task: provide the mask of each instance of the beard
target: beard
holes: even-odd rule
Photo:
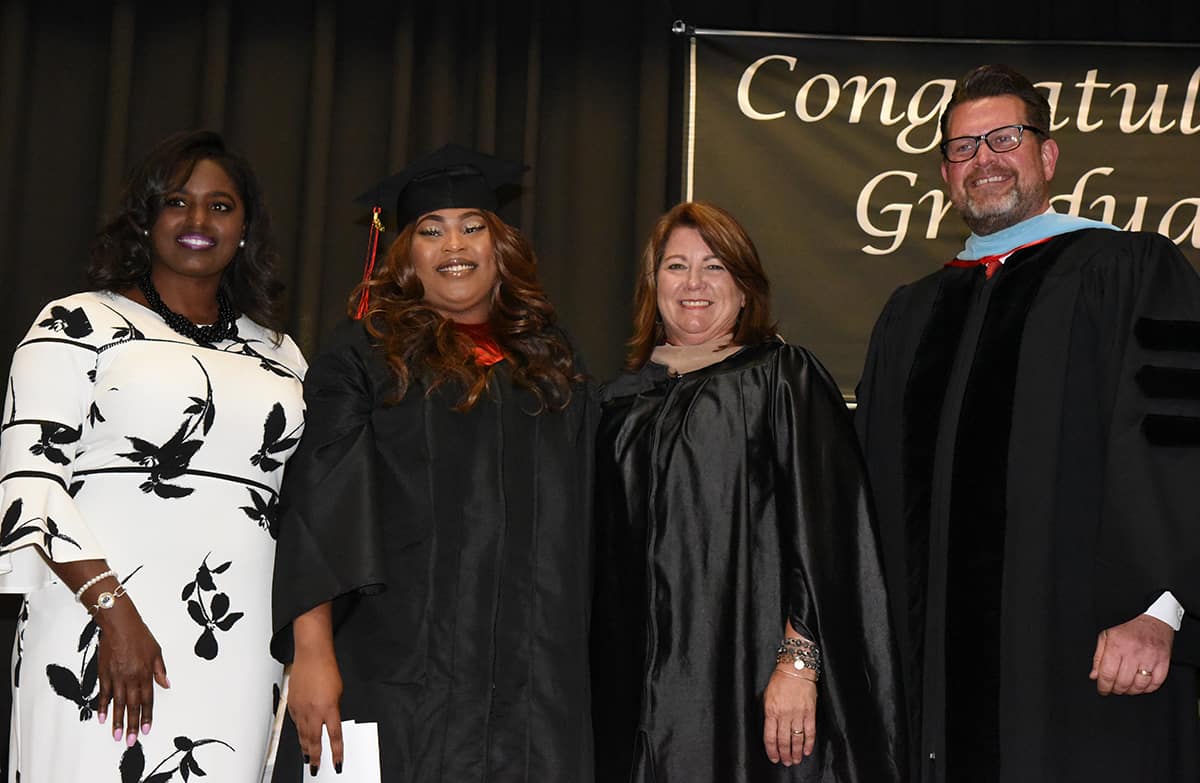
[[[965,223],[976,235],[985,236],[1016,224],[1043,211],[1047,191],[1046,182],[1040,179],[1028,182],[1024,181],[1016,171],[1007,171],[1013,176],[1012,185],[1006,192],[982,198],[974,197],[969,190],[964,190],[964,197],[955,203]]]

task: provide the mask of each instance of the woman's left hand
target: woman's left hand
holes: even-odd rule
[[[764,694],[765,717],[763,738],[767,755],[772,763],[783,763],[785,767],[800,763],[804,757],[812,754],[815,744],[815,718],[817,695],[815,680],[777,668],[772,674]]]

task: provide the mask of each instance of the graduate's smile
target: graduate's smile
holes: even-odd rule
[[[478,268],[478,264],[461,259],[453,259],[443,264],[438,266],[437,271],[441,274],[451,277],[460,278],[474,271]]]
[[[490,315],[492,295],[498,281],[498,272],[493,241],[482,211],[474,209],[441,209],[423,215],[416,221],[411,235],[410,258],[413,268],[424,289],[424,301],[444,317],[463,323],[485,323]]]

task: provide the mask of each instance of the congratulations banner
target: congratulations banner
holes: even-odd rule
[[[1060,157],[1050,193],[1056,210],[1169,236],[1200,269],[1200,47],[1186,46],[838,38],[696,30],[691,40],[685,100],[684,196],[718,203],[731,211],[747,228],[758,247],[773,285],[773,301],[785,338],[813,349],[849,395],[860,375],[870,330],[888,295],[899,286],[930,273],[955,256],[969,232],[952,207],[939,172],[939,117],[960,75],[983,63],[1006,63],[1029,77],[1049,98]]]

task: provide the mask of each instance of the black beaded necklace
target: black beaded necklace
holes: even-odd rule
[[[228,338],[236,332],[235,323],[236,317],[232,307],[223,292],[217,291],[218,316],[214,325],[198,326],[186,317],[170,309],[162,300],[154,286],[149,274],[145,274],[137,283],[151,309],[158,314],[173,331],[200,344],[209,345],[218,343]]]

